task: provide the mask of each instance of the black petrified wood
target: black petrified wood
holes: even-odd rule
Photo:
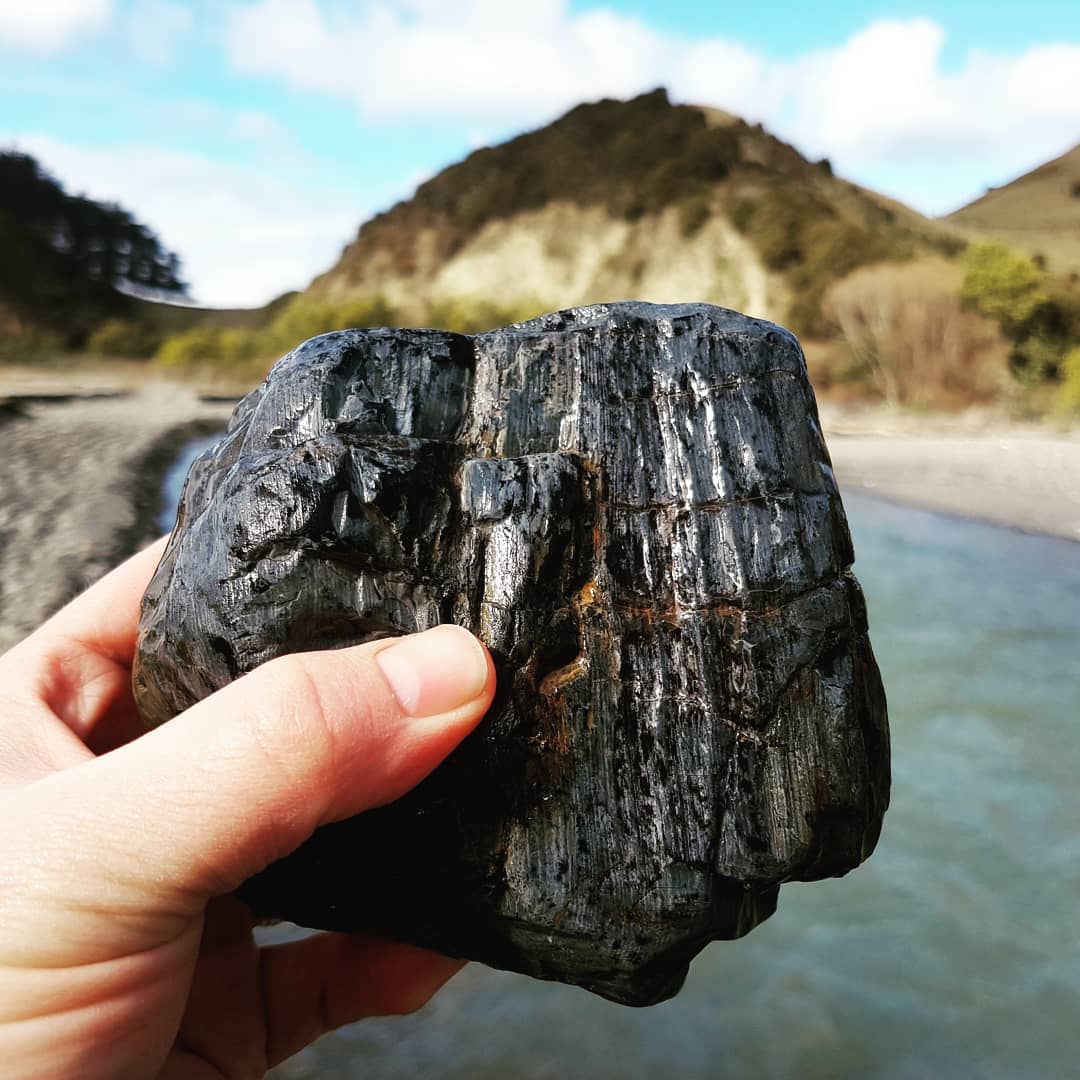
[[[317,337],[288,354],[237,408],[227,434],[189,473],[172,539],[144,599],[134,683],[139,706],[149,724],[159,724],[255,666],[281,653],[349,644],[454,621],[478,633],[495,656],[501,691],[483,724],[436,773],[400,802],[330,827],[244,886],[242,894],[258,912],[310,926],[378,933],[531,975],[575,983],[619,1002],[645,1005],[676,993],[693,956],[709,941],[742,935],[774,911],[780,882],[843,874],[868,856],[877,840],[890,789],[886,704],[870,644],[849,534],[798,342],[777,326],[711,306],[624,303],[569,310],[473,337],[426,330],[352,330]]]

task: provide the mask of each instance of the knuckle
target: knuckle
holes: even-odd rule
[[[319,674],[308,658],[300,653],[273,660],[260,669],[262,673],[259,706],[253,711],[254,737],[264,756],[282,770],[303,772],[309,778],[316,779],[326,774],[334,761],[337,739],[332,711],[320,686]]]

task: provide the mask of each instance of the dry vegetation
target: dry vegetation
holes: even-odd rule
[[[898,265],[881,265],[859,270],[832,288],[825,299],[824,313],[838,328],[849,351],[849,378],[866,378],[889,405],[950,408],[995,400],[1007,384],[1009,348],[997,325],[986,316],[964,305],[960,293],[962,271],[956,266],[937,259]]]
[[[825,378],[836,385],[869,383],[880,397],[893,404],[924,408],[954,408],[994,401],[1005,402],[1014,413],[1033,416],[1050,411],[1080,413],[1080,288],[1073,279],[1050,276],[1032,260],[998,243],[971,244],[961,260],[924,259],[901,265],[885,264],[859,270],[829,289],[822,311],[839,336]]]

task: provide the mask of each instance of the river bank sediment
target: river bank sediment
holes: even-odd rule
[[[0,382],[0,444],[4,448],[0,478],[0,651],[10,646],[113,565],[154,538],[162,478],[184,442],[223,427],[232,408],[227,404],[203,401],[189,390],[170,384],[150,382],[140,387],[51,394],[40,387],[22,395]]]
[[[884,409],[838,410],[826,403],[822,408],[822,422],[840,489],[858,488],[874,496],[928,510],[960,516],[1033,533],[1080,541],[1080,432],[1061,430],[1034,423],[1014,423],[992,415],[910,415]]]

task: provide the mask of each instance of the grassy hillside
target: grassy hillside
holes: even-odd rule
[[[949,216],[947,221],[974,234],[993,237],[1044,262],[1047,269],[1055,273],[1080,273],[1080,144],[1063,155],[1001,187],[990,189],[984,196]]]
[[[481,297],[521,310],[547,308],[618,298],[708,300],[784,320],[805,333],[822,332],[821,300],[830,285],[858,267],[875,262],[957,250],[961,243],[952,229],[834,176],[827,161],[812,163],[761,128],[716,110],[672,105],[662,90],[626,102],[609,100],[580,106],[545,128],[474,153],[421,186],[413,197],[364,224],[335,267],[310,286],[313,298],[376,294],[415,320],[441,305],[465,306]]]

